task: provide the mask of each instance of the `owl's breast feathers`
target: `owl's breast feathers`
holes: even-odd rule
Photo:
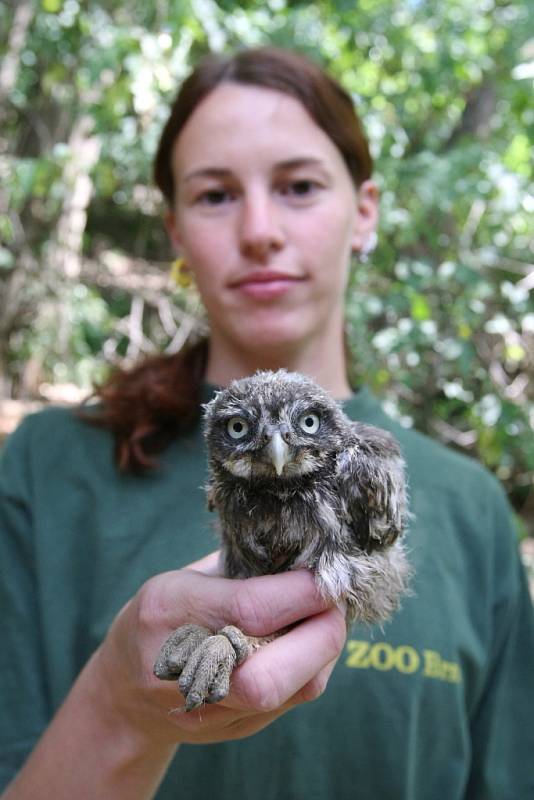
[[[331,454],[314,473],[284,480],[275,477],[262,479],[236,481],[234,475],[228,480],[223,467],[215,468],[216,474],[209,491],[210,506],[219,512],[223,545],[227,553],[227,574],[232,577],[263,574],[301,567],[315,568],[324,554],[335,553],[367,555],[391,545],[402,531],[405,522],[404,513],[406,500],[402,459],[395,441],[388,433],[370,427],[355,424],[350,432],[346,446],[341,452]]]
[[[296,567],[297,558],[301,566],[311,566],[324,538],[329,534],[319,516],[319,508],[332,503],[331,493],[317,476],[312,480],[307,476],[282,481],[276,478],[237,481],[227,479],[220,473],[211,484],[209,492],[211,507],[218,511],[223,547],[227,554],[226,573],[231,577],[245,577],[282,571]],[[338,520],[331,514],[330,523],[339,528]]]

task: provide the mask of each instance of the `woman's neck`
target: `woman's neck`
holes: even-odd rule
[[[230,342],[214,337],[210,340],[206,374],[206,378],[210,383],[220,386],[228,385],[232,381],[252,374],[258,370],[276,370],[282,368],[307,375],[338,399],[344,399],[350,396],[352,391],[347,378],[345,353],[342,333],[335,347],[325,340],[314,341],[310,346],[269,348],[264,351],[252,347],[246,350],[241,346],[234,348]]]

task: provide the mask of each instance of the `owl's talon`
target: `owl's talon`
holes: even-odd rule
[[[209,704],[215,704],[222,700],[228,695],[230,679],[230,674],[222,672],[218,676],[216,680],[217,685],[216,688],[212,687],[209,694],[205,697],[205,702]]]
[[[203,698],[201,694],[196,692],[192,692],[187,695],[185,705],[186,711],[191,711],[201,706],[203,702]]]
[[[218,634],[226,636],[232,645],[236,655],[236,666],[240,665],[246,659],[250,652],[250,647],[246,637],[244,635],[238,627],[231,625],[227,625],[218,631]]]
[[[175,680],[179,678],[190,657],[204,640],[211,636],[209,629],[193,624],[186,624],[175,630],[166,640],[160,650],[153,669],[155,676],[161,680]]]
[[[245,636],[234,626],[226,626],[214,635],[206,629],[195,625],[186,625],[174,632],[164,643],[154,667],[154,672],[157,677],[164,680],[177,680],[180,692],[184,695],[186,711],[190,711],[205,703],[216,703],[228,695],[230,679],[233,669],[244,661],[250,650]]]

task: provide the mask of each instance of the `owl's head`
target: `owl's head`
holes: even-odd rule
[[[205,430],[211,464],[217,465],[237,477],[245,479],[268,478],[283,480],[311,474],[322,468],[343,443],[343,434],[346,424],[345,416],[335,401],[313,381],[300,374],[280,370],[276,372],[264,371],[232,383],[205,406]]]

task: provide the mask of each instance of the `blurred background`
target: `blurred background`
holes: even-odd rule
[[[191,65],[204,53],[269,42],[299,48],[326,65],[352,94],[371,142],[381,194],[381,222],[376,250],[353,268],[346,306],[355,382],[367,381],[404,425],[413,426],[485,463],[503,481],[514,508],[525,558],[533,564],[534,506],[534,409],[531,377],[534,358],[534,193],[532,189],[534,22],[526,0],[344,0],[311,3],[286,0],[166,0],[117,2],[70,0],[4,0],[0,8],[0,432],[5,435],[22,415],[46,402],[80,402],[115,364],[131,364],[148,353],[177,350],[202,318],[196,297],[174,287],[168,276],[172,256],[161,221],[163,205],[151,179],[151,161],[169,104]]]

